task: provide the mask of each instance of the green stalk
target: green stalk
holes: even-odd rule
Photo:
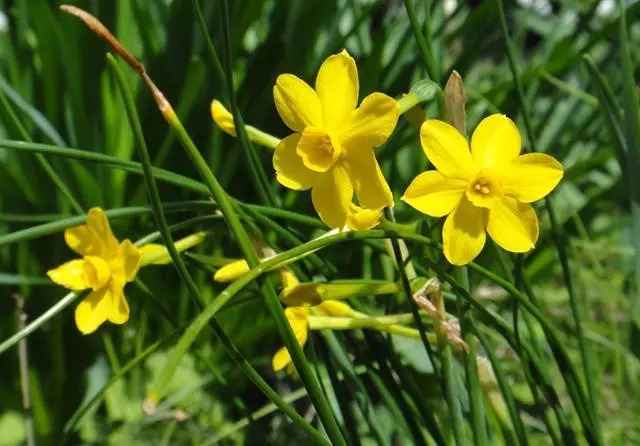
[[[627,165],[620,167],[628,169],[627,175],[631,213],[633,220],[632,230],[634,247],[636,251],[634,267],[635,275],[635,288],[632,300],[632,314],[636,326],[640,326],[640,180],[637,174],[637,168],[640,164],[640,119],[638,109],[638,99],[637,86],[634,73],[635,69],[632,58],[625,13],[624,2],[619,1],[620,9],[620,51],[622,58],[623,90],[623,107],[624,113],[623,126],[627,149]]]
[[[249,172],[253,183],[263,204],[273,206],[277,205],[277,198],[268,180],[262,164],[254,148],[247,135],[243,119],[240,113],[233,81],[232,56],[232,51],[230,39],[231,33],[229,19],[229,8],[227,0],[222,0],[222,32],[224,43],[224,63],[226,75],[226,88],[228,97],[230,101],[232,115],[237,134],[249,165]],[[208,32],[205,27],[202,31],[208,35]],[[213,45],[209,48],[214,51]]]
[[[145,177],[147,188],[156,220],[165,245],[181,279],[188,289],[195,302],[201,307],[203,302],[197,287],[174,243],[173,238],[164,214],[157,184],[153,175],[151,161],[135,106],[134,100],[114,57],[108,53],[108,61],[115,74],[136,141]],[[229,354],[247,376],[262,392],[300,427],[307,432],[316,444],[327,444],[322,435],[318,432],[270,387],[237,349],[218,324],[212,319],[211,326]],[[155,400],[150,402],[155,405]]]
[[[495,356],[493,350],[484,337],[475,321],[471,318],[469,322],[471,328],[478,338],[480,343],[486,352],[496,377],[497,382],[504,400],[507,407],[512,426],[515,431],[520,446],[527,446],[528,442],[523,424],[516,406],[515,399],[511,390],[511,385],[507,380],[500,363]]]
[[[69,202],[74,210],[80,214],[84,214],[83,208],[75,198],[68,187],[55,171],[47,159],[41,154],[36,154],[36,159],[49,178]],[[31,142],[32,140],[8,101],[4,93],[0,88],[0,106],[5,115],[8,119],[9,126],[26,141]]]
[[[418,45],[419,50],[429,77],[435,82],[439,81],[432,53],[430,52],[420,27],[417,17],[416,12],[411,0],[404,0],[404,4],[406,9],[414,36]]]
[[[200,446],[211,446],[220,443],[222,440],[252,423],[274,412],[279,408],[272,403],[270,403],[253,412],[246,417],[230,425],[227,425],[219,431],[215,432],[214,436],[201,443]],[[283,397],[286,402],[290,404],[295,402],[307,396],[307,392],[303,387],[290,393]]]
[[[550,197],[546,197],[544,201],[550,220],[552,234],[561,264],[565,284],[568,292],[572,315],[580,348],[581,359],[584,367],[584,378],[586,383],[588,400],[587,411],[588,419],[595,432],[594,440],[598,444],[602,444],[602,434],[597,414],[597,396],[593,380],[591,352],[587,345],[584,335],[581,321],[582,313],[573,285],[567,250],[561,239],[561,229],[558,223],[554,208]],[[502,0],[496,0],[502,32],[505,42],[507,56],[522,111],[523,118],[528,138],[531,144],[532,153],[537,151],[536,136],[529,117],[528,105],[525,98],[518,68],[516,64],[515,50],[508,31]],[[575,384],[578,388],[577,390],[582,393],[581,384],[578,380]],[[638,123],[636,119],[636,127]]]
[[[342,372],[346,387],[350,389],[355,398],[353,398],[358,406],[369,427],[371,433],[375,440],[381,446],[385,444],[384,436],[380,430],[381,425],[374,409],[374,406],[365,387],[357,375],[352,362],[343,346],[338,340],[336,335],[330,331],[325,331],[323,335],[326,345],[338,369]]]
[[[444,381],[444,390],[449,410],[455,442],[459,446],[466,445],[464,426],[464,420],[460,400],[455,383],[456,376],[454,360],[451,346],[448,340],[447,334],[443,330],[441,326],[436,325],[436,333],[442,364],[442,373]],[[437,299],[434,303],[443,320],[446,320],[446,313],[444,304],[444,300],[441,295],[437,295]]]
[[[322,422],[332,442],[336,444],[344,444],[344,440],[337,423],[332,413],[331,408],[319,385],[289,324],[274,289],[269,283],[265,282],[263,288],[266,304],[286,347],[291,355],[292,361],[298,372],[306,388]],[[232,202],[211,171],[200,153],[177,117],[172,111],[165,110],[163,113],[169,124],[174,128],[188,155],[218,204],[244,256],[251,267],[258,267],[260,262],[248,236],[233,208]],[[205,321],[214,315],[217,310],[216,308],[208,318],[205,310],[201,315]],[[219,301],[221,296],[215,302]]]
[[[93,162],[127,171],[141,175],[143,174],[140,163],[132,161],[119,159],[113,156],[90,151],[71,148],[63,148],[52,145],[9,140],[0,140],[0,147],[7,149],[14,150],[39,153],[67,158],[80,161],[86,161]],[[155,176],[165,182],[179,186],[191,191],[205,195],[209,195],[209,190],[204,184],[179,174],[160,168],[154,167],[153,170]]]
[[[410,283],[407,274],[404,263],[404,259],[397,239],[394,235],[391,239],[391,243],[395,260],[395,264],[401,279],[401,283],[410,306],[414,321],[418,329],[427,356],[432,364],[434,364],[433,357],[433,353],[428,339],[426,335],[426,330],[420,316],[417,303],[414,301]],[[389,218],[394,218],[390,210],[386,208],[385,212]]]
[[[473,318],[469,306],[461,302],[461,298],[458,296],[459,302],[458,304],[460,312],[461,335],[470,350],[464,356],[464,362],[471,417],[471,424],[475,445],[480,446],[487,445],[487,435],[486,428],[485,411],[478,373],[477,360],[476,342],[473,328],[472,330]],[[466,267],[457,268],[458,275],[462,285],[469,291],[470,289],[468,271]]]
[[[52,234],[62,231],[67,228],[86,223],[86,215],[67,217],[54,221],[30,227],[4,235],[0,235],[0,247],[19,242]],[[109,219],[138,216],[153,213],[152,208],[144,206],[134,206],[130,207],[116,208],[104,211]],[[209,202],[200,201],[198,202],[186,202],[166,203],[164,207],[166,212],[178,212],[187,210],[202,209],[211,209],[213,203]]]
[[[1,354],[26,337],[59,313],[60,312],[78,298],[79,293],[74,292],[70,292],[61,299],[44,313],[32,321],[24,328],[19,331],[0,344],[0,354]]]
[[[192,2],[199,27],[207,45],[213,66],[214,70],[221,85],[223,93],[227,94],[226,76],[212,40],[208,31],[204,17],[198,0],[192,0]]]

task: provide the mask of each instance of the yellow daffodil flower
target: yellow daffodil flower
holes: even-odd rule
[[[125,284],[134,280],[141,263],[141,254],[129,239],[119,243],[113,234],[106,216],[101,208],[92,208],[87,214],[87,224],[67,229],[64,234],[67,245],[84,258],[70,261],[47,272],[52,281],[67,288],[78,291],[89,289],[93,291],[76,307],[75,314],[76,325],[83,334],[91,333],[107,320],[115,324],[123,324],[129,319],[129,308],[123,292]]]
[[[301,306],[293,306],[285,308],[285,315],[300,346],[303,347],[308,339],[309,325],[309,318],[311,314],[330,316],[337,316],[348,317],[354,313],[350,306],[342,302],[335,300],[327,300],[318,305],[311,307],[305,305]],[[275,372],[281,370],[291,364],[291,357],[286,347],[282,347],[275,354],[272,359],[272,366]]]
[[[394,99],[382,93],[373,93],[365,97],[357,108],[359,89],[358,73],[354,59],[345,51],[329,57],[324,61],[317,75],[314,89],[293,74],[278,75],[274,89],[274,99],[277,110],[284,122],[294,133],[283,139],[274,150],[273,165],[279,182],[286,187],[299,191],[311,189],[312,202],[321,219],[331,228],[341,228],[345,225],[355,191],[360,206],[369,209],[378,209],[393,205],[393,197],[376,160],[373,149],[386,141],[395,127],[398,117],[398,105]]]
[[[64,287],[75,291],[92,290],[86,298],[76,307],[75,314],[76,325],[83,334],[92,333],[107,320],[115,324],[124,324],[129,319],[129,307],[124,295],[124,287],[127,282],[133,281],[140,267],[148,265],[163,265],[172,262],[166,246],[155,244],[148,244],[138,248],[128,239],[119,243],[112,233],[107,217],[102,208],[94,207],[87,213],[87,224],[65,229],[65,240],[68,246],[84,258],[72,260],[46,273],[52,281]],[[207,234],[203,232],[197,232],[175,242],[175,246],[178,251],[184,251],[202,242]]]
[[[537,217],[531,203],[544,197],[554,189],[564,174],[562,165],[551,156],[537,153],[521,155],[521,136],[515,124],[504,115],[494,114],[481,121],[471,137],[470,148],[465,137],[452,126],[439,120],[428,120],[423,123],[420,134],[422,147],[427,157],[437,170],[424,172],[416,177],[406,190],[402,200],[421,212],[434,217],[448,216],[444,224],[442,234],[444,253],[449,262],[456,265],[463,265],[472,261],[481,251],[485,243],[487,231],[495,242],[505,250],[513,252],[526,252],[534,248],[539,232]]]

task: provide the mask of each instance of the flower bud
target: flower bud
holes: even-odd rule
[[[222,105],[222,103],[214,99],[211,104],[211,111],[212,117],[215,122],[221,130],[228,134],[232,136],[236,136],[236,134],[233,117],[231,113]]]
[[[249,266],[246,260],[240,259],[231,262],[218,269],[214,275],[213,279],[217,282],[224,283],[231,282],[241,277],[245,274],[250,270]]]

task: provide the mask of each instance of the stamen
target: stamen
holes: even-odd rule
[[[491,192],[490,188],[488,183],[482,182],[476,182],[473,187],[474,191],[481,194],[485,195],[489,195]]]

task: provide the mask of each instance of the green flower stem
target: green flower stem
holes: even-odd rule
[[[409,302],[416,325],[420,333],[422,342],[427,356],[433,365],[434,364],[432,350],[429,341],[426,336],[426,331],[421,319],[418,306],[414,300],[407,272],[404,266],[404,259],[400,245],[398,241],[398,237],[394,234],[390,239],[392,248],[395,265],[399,273],[404,291]],[[390,219],[393,220],[393,216],[390,210],[386,208],[385,212]]]
[[[414,7],[410,0],[404,0],[404,4],[410,21],[411,27],[426,69],[429,76],[433,81],[438,82],[439,80],[437,75],[436,66],[434,62],[433,55],[429,50],[429,48],[420,28],[420,27]]]
[[[92,162],[134,173],[141,175],[143,174],[141,164],[136,162],[127,160],[122,160],[113,156],[90,151],[70,148],[62,148],[54,145],[8,140],[0,140],[0,147],[7,149],[28,152],[32,152],[63,157],[75,160]],[[204,184],[182,175],[171,172],[164,169],[154,167],[153,171],[158,180],[179,186],[187,190],[205,195],[209,195],[209,190]]]
[[[516,405],[514,396],[511,390],[511,385],[508,381],[503,371],[500,363],[481,331],[475,320],[471,319],[470,322],[471,327],[476,334],[480,343],[486,352],[496,377],[497,383],[500,389],[502,397],[507,407],[512,426],[515,431],[520,446],[528,446],[528,441],[526,435],[524,426],[521,419]]]
[[[464,420],[460,400],[455,383],[456,377],[456,373],[454,367],[454,360],[452,352],[452,348],[448,341],[448,337],[447,332],[443,329],[442,324],[436,324],[435,328],[438,347],[442,363],[442,371],[444,387],[444,391],[449,411],[455,443],[460,446],[465,445]],[[443,299],[439,289],[434,294],[432,300],[440,316],[441,320],[446,320],[446,313]]]
[[[629,204],[633,221],[632,228],[632,239],[636,253],[634,261],[635,287],[631,310],[637,328],[640,323],[640,255],[637,254],[640,249],[640,180],[635,171],[640,162],[640,121],[638,96],[632,45],[635,51],[635,43],[630,45],[629,31],[627,25],[624,1],[618,1],[620,13],[619,28],[620,54],[622,61],[623,89],[623,115],[622,126],[624,130],[628,163],[624,166],[619,166],[623,169],[628,169],[627,179],[629,190]]]
[[[275,149],[282,140],[253,126],[245,125],[246,132],[248,137],[251,141],[271,149]]]
[[[248,137],[244,125],[244,121],[241,115],[236,95],[233,78],[231,38],[231,34],[229,16],[229,6],[227,0],[222,0],[222,33],[224,45],[223,58],[223,65],[225,69],[226,79],[226,89],[230,104],[233,117],[233,122],[237,124],[236,129],[240,144],[245,154],[249,167],[250,176],[258,194],[263,204],[271,206],[276,206],[278,199],[264,169],[262,163]],[[208,34],[206,27],[202,31]],[[214,50],[213,45],[209,49]]]
[[[32,239],[56,233],[68,228],[86,223],[86,215],[82,215],[69,217],[31,227],[0,236],[0,247],[10,244]],[[133,206],[131,207],[116,208],[104,211],[109,219],[114,219],[144,215],[153,213],[151,207],[139,206]],[[164,207],[166,212],[179,212],[187,210],[202,209],[211,209],[212,203],[203,201],[195,201],[193,202],[184,202],[166,203]]]
[[[411,313],[403,314],[376,317],[364,315],[353,317],[345,317],[309,315],[309,328],[312,330],[321,330],[325,329],[332,330],[348,330],[360,328],[367,328],[399,335],[414,339],[421,339],[420,334],[418,330],[401,325],[413,322],[413,316]],[[431,333],[425,333],[430,342],[436,342],[435,334]]]
[[[177,241],[173,244],[177,252],[182,252],[195,246],[201,243],[205,240],[207,233],[201,231],[183,238]],[[163,264],[171,261],[171,258],[168,247],[164,249],[160,249],[155,252],[144,254],[141,261],[141,266],[152,264]]]
[[[253,412],[248,416],[215,432],[215,434],[199,445],[204,446],[210,446],[218,444],[227,437],[249,425],[273,413],[279,409],[272,403],[270,403]],[[302,399],[308,395],[304,387],[291,392],[282,398],[290,404]]]
[[[420,98],[413,92],[409,92],[397,100],[398,106],[398,111],[401,116],[403,114],[421,102]]]
[[[587,389],[588,403],[585,407],[589,420],[595,431],[595,440],[597,444],[602,444],[602,434],[597,414],[597,395],[593,380],[591,353],[584,336],[581,319],[582,313],[573,285],[567,250],[568,240],[561,240],[561,230],[555,212],[551,198],[547,196],[544,201],[550,220],[553,237],[560,261],[566,287],[568,292],[572,315],[580,348],[581,359],[584,367],[584,377]],[[502,32],[505,42],[507,57],[512,73],[517,95],[522,109],[522,113],[527,135],[531,144],[532,152],[537,152],[536,135],[529,117],[529,111],[516,61],[515,51],[508,30],[502,0],[496,0]],[[582,394],[581,383],[577,380],[578,391]],[[636,120],[635,126],[639,125]]]
[[[195,302],[201,306],[203,301],[196,285],[187,269],[181,256],[174,243],[163,209],[156,181],[153,175],[151,160],[146,145],[133,98],[122,73],[119,69],[116,61],[112,54],[107,54],[108,61],[115,74],[133,131],[142,165],[149,194],[157,224],[169,254],[183,282],[186,286]],[[299,426],[308,433],[317,444],[326,444],[324,438],[305,420],[269,386],[235,347],[218,324],[213,319],[211,325],[218,338],[232,358],[255,385],[275,404]],[[145,401],[146,409],[154,411],[157,397],[153,396]]]
[[[293,363],[309,393],[310,397],[329,436],[334,444],[344,444],[341,433],[327,400],[320,388],[318,383],[290,326],[287,321],[275,291],[269,283],[265,282],[263,288],[268,309],[285,344],[291,355]],[[237,241],[242,252],[251,267],[257,267],[260,261],[253,247],[249,238],[233,208],[233,204],[226,193],[218,182],[172,109],[163,109],[163,114],[169,123],[175,130],[189,157],[211,192]],[[217,307],[211,315],[207,317],[207,309],[201,314],[205,323],[217,312]],[[165,386],[154,386],[159,390]],[[221,296],[215,302],[219,301]]]
[[[213,66],[218,82],[220,82],[224,94],[228,93],[226,84],[227,80],[225,74],[224,69],[215,49],[213,42],[207,29],[206,22],[204,17],[198,0],[193,0],[192,2],[199,27],[207,45]]]
[[[471,420],[471,424],[475,446],[483,446],[488,444],[487,439],[485,411],[478,373],[476,341],[472,327],[473,317],[468,304],[463,303],[461,297],[458,296],[459,315],[461,327],[461,337],[470,349],[464,357],[464,362],[469,400]],[[469,276],[467,267],[457,268],[458,279],[468,292],[470,292]]]
[[[84,214],[83,208],[75,198],[68,187],[56,172],[47,159],[41,154],[36,154],[36,159],[49,178],[69,202],[74,210],[80,214]],[[15,133],[20,135],[26,141],[31,142],[32,140],[8,101],[3,91],[0,88],[0,109],[7,120],[5,122]]]
[[[61,299],[44,313],[31,322],[25,327],[4,341],[0,345],[0,355],[4,352],[36,330],[41,326],[46,323],[52,318],[77,299],[80,293],[70,292]]]

